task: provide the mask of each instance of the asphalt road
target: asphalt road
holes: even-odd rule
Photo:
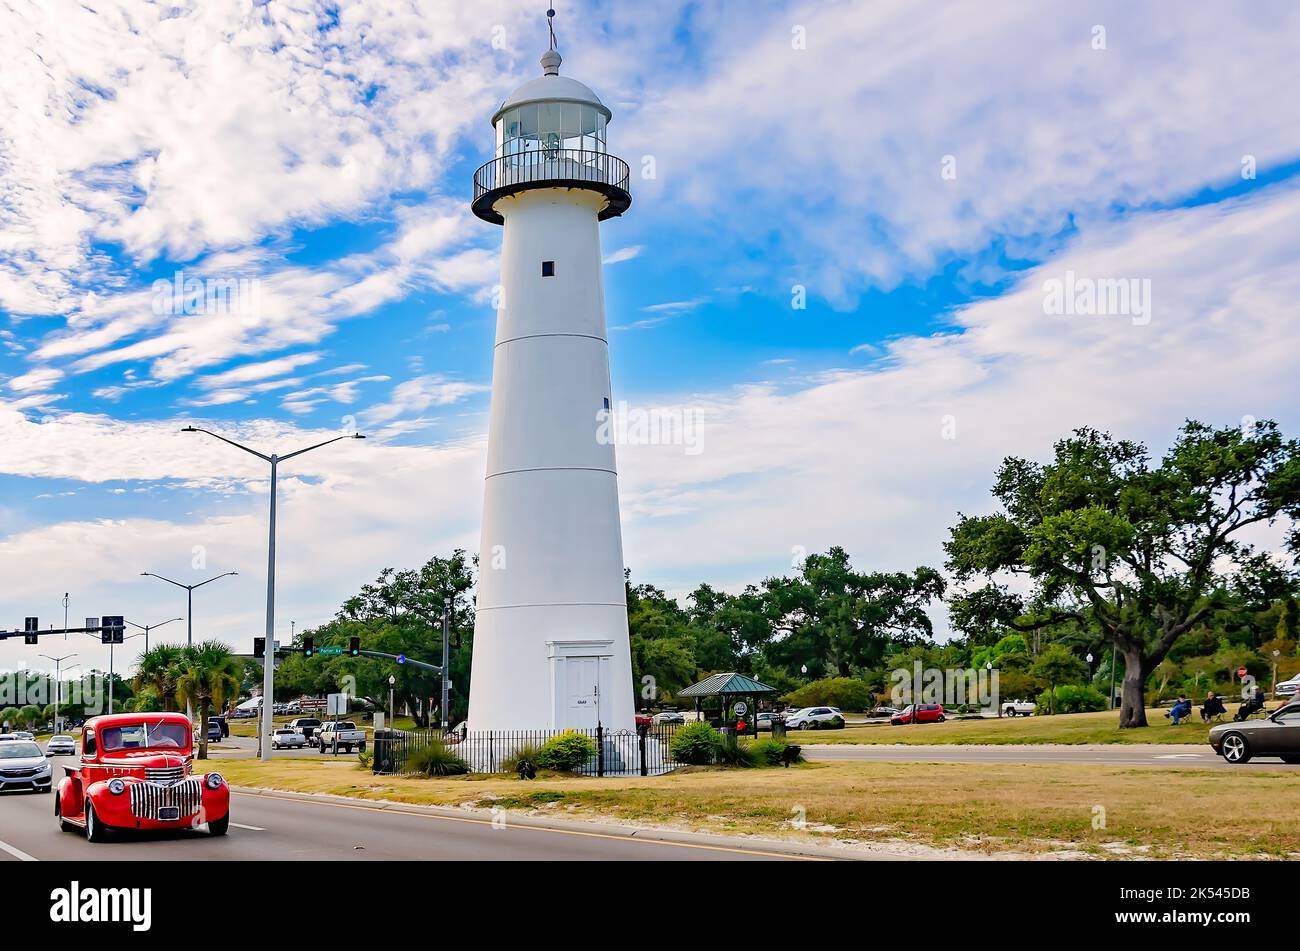
[[[690,860],[771,860],[795,858],[738,843],[733,847],[710,844],[682,844],[644,839],[604,829],[585,831],[530,828],[511,823],[508,814],[503,828],[495,828],[490,820],[476,817],[445,817],[315,801],[287,800],[237,793],[232,798],[231,827],[226,837],[212,838],[205,829],[160,833],[115,834],[107,843],[91,845],[79,832],[61,832],[53,815],[53,793],[0,792],[0,861],[55,860],[295,860],[348,861],[413,859],[472,860]]]
[[[1275,758],[1258,758],[1246,764],[1229,764],[1205,745],[987,745],[858,745],[810,744],[801,747],[806,759],[822,761],[858,761],[1023,764],[1070,764],[1128,766],[1139,765],[1171,768],[1298,769]]]

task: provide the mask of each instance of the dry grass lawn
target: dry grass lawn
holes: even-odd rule
[[[864,843],[927,854],[931,848],[956,849],[982,854],[1014,853],[1047,856],[1115,858],[1300,858],[1300,771],[1293,769],[1205,770],[1079,765],[944,764],[852,762],[811,764],[792,769],[730,770],[691,768],[661,777],[602,779],[546,775],[531,783],[500,775],[434,779],[375,777],[348,764],[294,759],[264,765],[254,760],[225,760],[220,768],[235,785],[444,806],[500,807],[559,817],[614,820],[692,830]]]

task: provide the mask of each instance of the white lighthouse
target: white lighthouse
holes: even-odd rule
[[[497,317],[468,727],[474,731],[582,728],[632,729],[634,713],[615,452],[602,421],[612,405],[598,222],[622,214],[630,205],[628,165],[606,151],[606,129],[612,113],[586,84],[559,75],[561,56],[553,48],[542,56],[543,75],[517,88],[494,114],[495,157],[475,173],[473,211],[480,218],[503,226],[501,294]]]

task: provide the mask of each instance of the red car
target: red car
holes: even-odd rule
[[[930,704],[922,703],[915,715],[917,723],[938,722],[945,722],[945,715],[943,706],[939,704]],[[890,724],[895,725],[905,725],[913,723],[914,710],[918,709],[915,705],[909,704],[890,718]]]
[[[89,842],[100,842],[113,830],[148,830],[188,828],[206,824],[211,835],[225,835],[229,825],[229,788],[219,773],[192,775],[192,727],[189,718],[177,712],[99,716],[88,721],[83,728],[81,761],[76,765],[66,767],[55,798],[55,815],[62,829],[83,829]]]

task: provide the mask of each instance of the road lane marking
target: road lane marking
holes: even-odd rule
[[[832,861],[831,857],[821,857],[743,848],[679,842],[605,833],[509,824],[507,819],[507,829],[614,840],[624,842],[685,848],[805,861]],[[449,816],[364,805],[309,799],[286,798],[255,793],[234,792],[234,795],[244,795],[290,802],[303,802],[314,805],[344,808],[420,818],[493,826],[493,820],[470,817]]]
[[[232,821],[228,824],[233,827],[250,831],[267,831],[265,828],[249,825],[238,823]]]
[[[38,859],[7,843],[0,841],[0,851],[7,853],[19,861],[32,862],[38,861]]]

